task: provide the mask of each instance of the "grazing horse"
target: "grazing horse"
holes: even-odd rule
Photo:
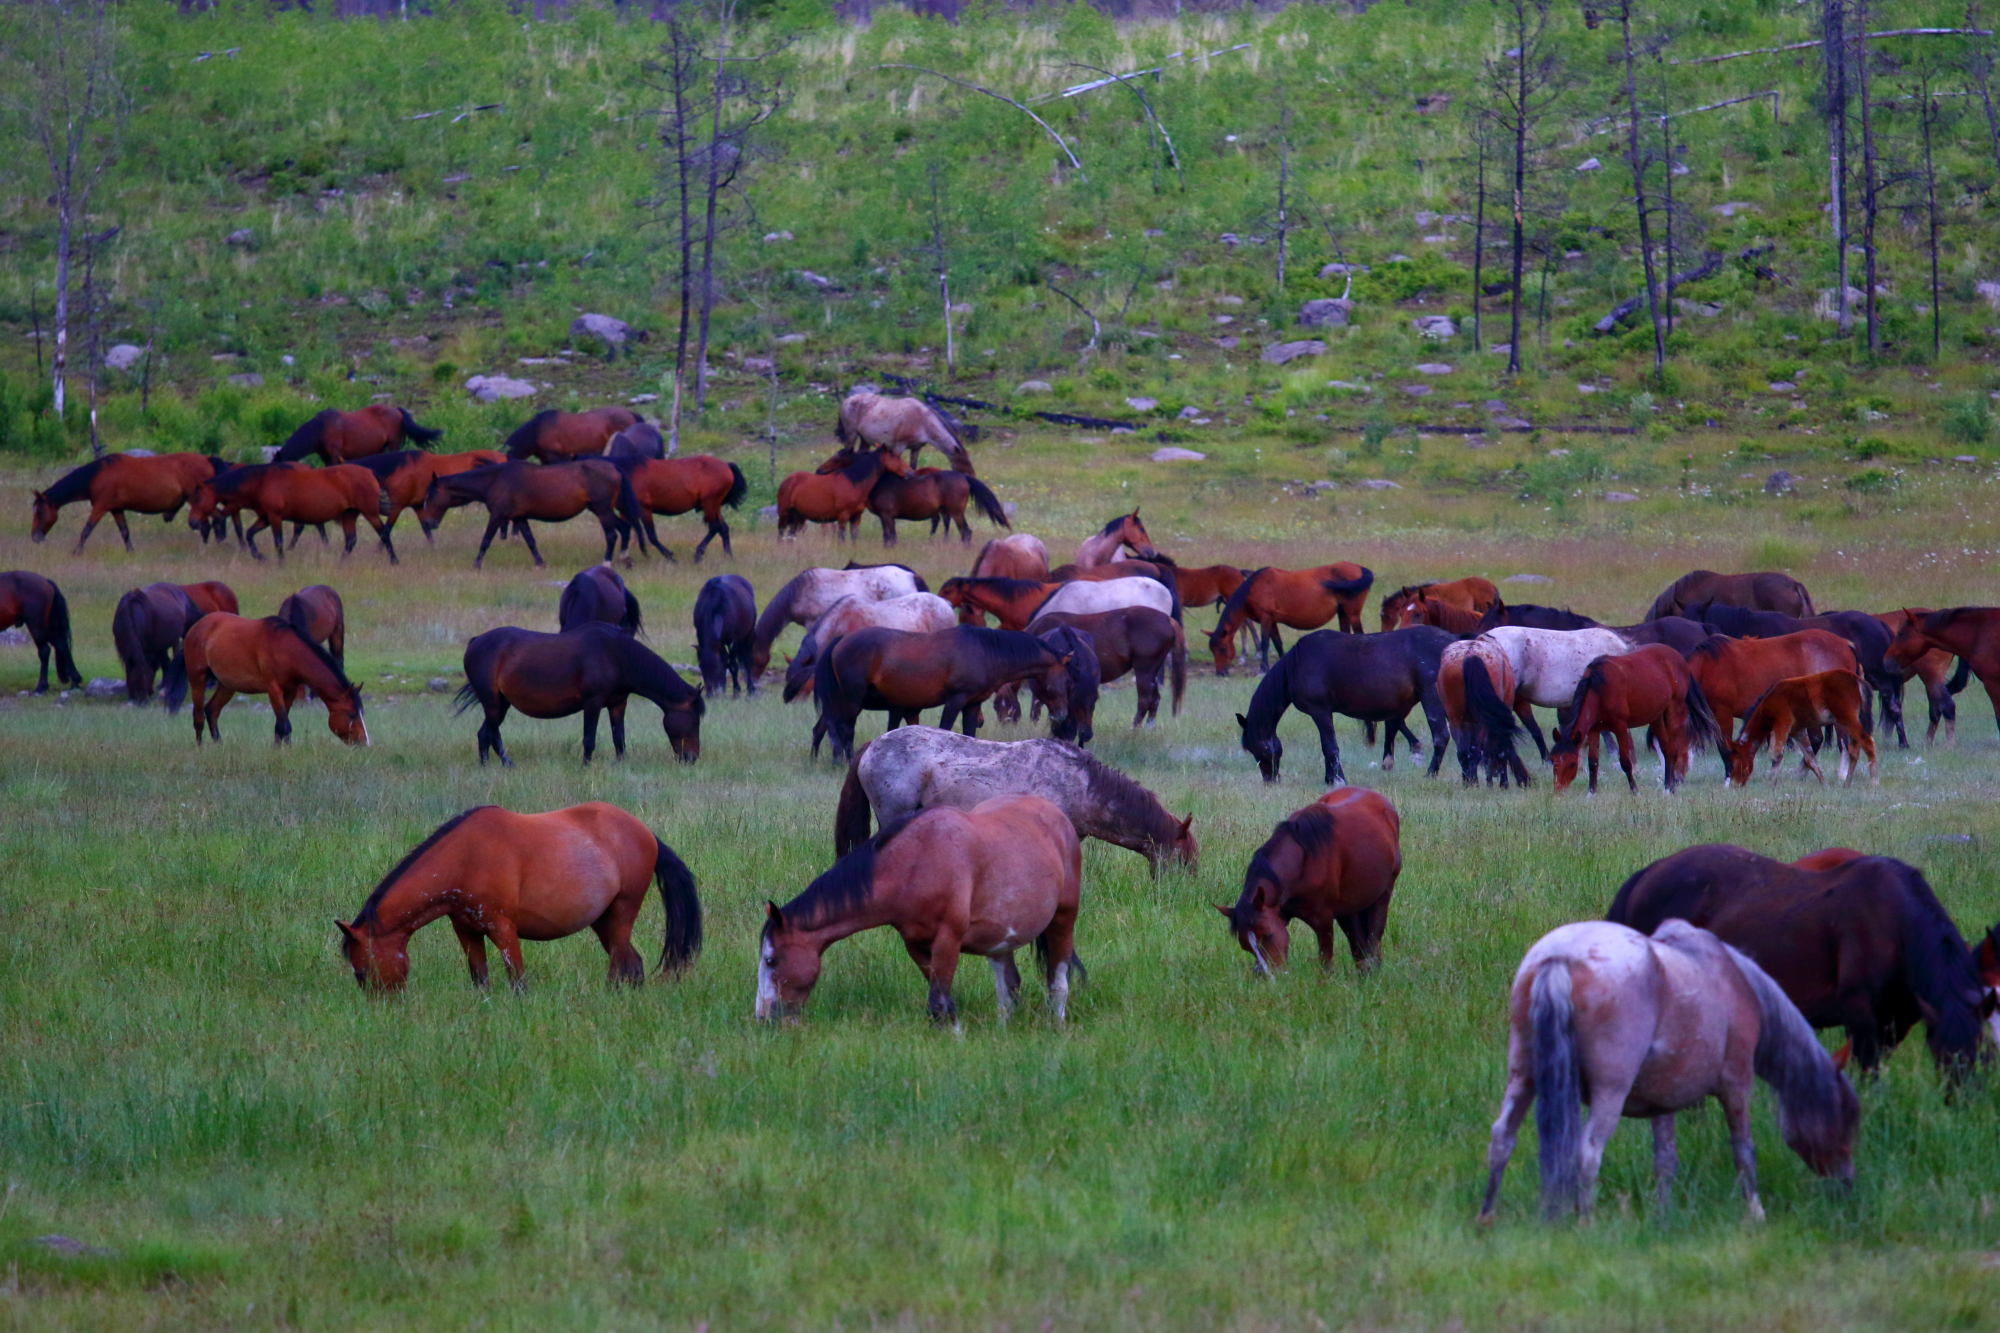
[[[478,449],[456,454],[434,454],[419,450],[403,450],[373,455],[357,462],[376,476],[384,501],[384,528],[390,534],[405,509],[420,509],[433,479],[505,462],[506,456],[497,450]],[[419,522],[427,541],[434,543],[433,526],[424,522],[419,514]]]
[[[1652,620],[1671,615],[1687,615],[1693,607],[1709,602],[1746,609],[1775,612],[1796,617],[1807,617],[1816,614],[1811,595],[1801,582],[1781,572],[1723,574],[1697,569],[1674,581],[1655,600],[1644,619]]]
[[[217,580],[178,585],[203,614],[219,611],[238,615],[240,608],[236,593],[227,585]]]
[[[906,567],[893,565],[855,566],[846,569],[810,568],[795,576],[774,595],[758,618],[752,646],[750,669],[752,680],[759,679],[768,667],[774,642],[789,624],[809,625],[843,597],[853,596],[864,600],[882,600],[930,590],[924,580]]]
[[[1406,608],[1428,597],[1455,609],[1482,614],[1501,602],[1496,586],[1488,580],[1475,575],[1446,582],[1434,581],[1408,585],[1383,596],[1380,607],[1381,631],[1385,632],[1405,626],[1403,617]]]
[[[1387,723],[1382,768],[1393,769],[1393,746],[1399,733],[1408,739],[1412,756],[1422,753],[1416,738],[1405,723],[1410,710],[1421,707],[1428,722],[1434,749],[1429,771],[1434,776],[1442,762],[1447,732],[1438,681],[1442,651],[1454,641],[1450,635],[1429,626],[1370,636],[1344,635],[1328,630],[1301,637],[1261,679],[1252,696],[1248,715],[1236,714],[1242,749],[1254,758],[1266,783],[1279,780],[1283,748],[1275,730],[1286,709],[1295,707],[1313,721],[1318,731],[1326,786],[1338,786],[1346,782],[1331,716],[1336,712],[1365,721]]]
[[[564,522],[588,511],[598,520],[605,539],[604,563],[612,561],[621,523],[640,525],[642,516],[630,480],[618,466],[606,460],[587,458],[576,461],[534,465],[516,461],[434,478],[419,512],[421,520],[434,528],[451,508],[478,502],[486,507],[489,517],[473,566],[477,570],[496,534],[511,524],[524,540],[538,569],[546,567],[527,521]]]
[[[1859,676],[1859,666],[1850,643],[1824,630],[1809,630],[1768,639],[1744,640],[1712,635],[1687,658],[1689,669],[1717,719],[1719,740],[1727,742],[1735,737],[1735,719],[1747,716],[1752,705],[1772,686],[1783,680],[1838,669]]]
[[[258,532],[271,529],[275,552],[281,563],[286,555],[282,526],[288,520],[299,526],[337,521],[345,537],[343,556],[352,553],[357,539],[357,517],[372,526],[392,564],[397,563],[393,542],[380,516],[382,490],[373,472],[353,464],[338,464],[316,469],[293,463],[273,463],[236,468],[200,485],[190,508],[190,527],[203,527],[218,515],[249,509],[259,517],[244,535],[252,557],[263,560],[255,541]],[[294,547],[300,532],[294,531]]]
[[[87,499],[91,511],[79,535],[76,549],[80,551],[93,530],[106,514],[112,515],[127,551],[133,550],[125,513],[160,514],[170,523],[201,485],[231,467],[220,458],[185,452],[153,456],[112,454],[75,468],[43,491],[32,493],[31,539],[39,544],[56,525],[61,507]],[[212,531],[206,524],[201,528],[205,541]]]
[[[55,583],[30,571],[19,570],[0,573],[0,631],[19,625],[27,628],[39,658],[39,679],[33,693],[47,693],[51,650],[55,653],[58,685],[82,686],[84,681],[72,657],[70,613],[66,599]]]
[[[1565,608],[1556,608],[1526,603],[1508,604],[1496,601],[1481,617],[1477,629],[1480,633],[1501,626],[1563,631],[1602,628],[1600,622]]]
[[[1689,617],[1701,620],[1710,631],[1739,638],[1770,638],[1809,629],[1822,629],[1846,639],[1854,651],[1865,682],[1882,700],[1885,722],[1900,724],[1901,674],[1884,659],[1894,636],[1880,619],[1866,613],[1851,611],[1832,612],[1804,618],[1706,603],[1691,609]]]
[[[560,463],[583,457],[601,455],[612,438],[621,431],[640,422],[639,415],[622,407],[603,407],[573,414],[553,409],[538,413],[509,435],[503,446],[508,459],[514,461],[533,460],[545,463]]]
[[[906,477],[883,477],[867,498],[867,508],[878,517],[882,527],[884,545],[894,547],[897,543],[895,523],[899,520],[932,520],[934,528],[941,517],[947,530],[955,522],[963,544],[970,544],[970,529],[964,514],[970,503],[990,522],[1005,529],[1012,526],[995,494],[984,482],[963,473],[928,471]]]
[[[1485,612],[1457,607],[1424,594],[1405,601],[1396,624],[1385,628],[1406,628],[1418,625],[1430,625],[1458,635],[1468,637],[1478,634],[1486,623]]]
[[[1572,1207],[1590,1217],[1602,1155],[1621,1117],[1652,1118],[1657,1207],[1665,1212],[1678,1166],[1674,1116],[1714,1096],[1722,1105],[1749,1220],[1762,1221],[1749,1116],[1753,1078],[1762,1078],[1778,1096],[1780,1128],[1788,1145],[1819,1175],[1852,1180],[1852,1144],[1859,1117],[1858,1098],[1779,985],[1750,959],[1705,930],[1681,921],[1666,921],[1650,937],[1621,925],[1590,921],[1558,927],[1532,946],[1515,974],[1509,1002],[1508,1082],[1488,1150],[1489,1180],[1479,1219],[1491,1222],[1505,1168],[1531,1102],[1537,1102],[1542,1216],[1553,1222]],[[1590,1106],[1587,1123],[1579,1111],[1579,1098]]]
[[[733,695],[741,695],[746,684],[751,695],[757,693],[756,681],[749,669],[756,613],[753,587],[747,579],[734,574],[710,578],[700,589],[693,608],[697,661],[706,695],[719,696],[727,685]]]
[[[1143,606],[1170,615],[1174,607],[1174,596],[1165,585],[1151,578],[1119,578],[1062,583],[992,578],[946,580],[938,594],[957,609],[959,622],[967,626],[982,623],[984,614],[993,613],[1003,629],[1020,630],[1041,615],[1053,613],[1089,614],[1131,606]]]
[[[797,653],[787,658],[783,694],[783,702],[790,703],[811,686],[819,656],[848,632],[874,626],[920,632],[937,632],[951,628],[956,623],[951,605],[938,596],[925,592],[876,601],[850,596],[837,601],[809,625]]]
[[[968,810],[987,800],[1012,794],[1031,794],[1052,802],[1069,818],[1079,837],[1091,837],[1145,856],[1155,876],[1163,865],[1180,864],[1192,872],[1198,868],[1198,844],[1191,831],[1192,815],[1176,820],[1150,790],[1074,746],[1044,738],[1007,742],[986,741],[927,726],[913,725],[889,731],[862,746],[851,762],[839,799],[835,820],[835,855],[843,856],[869,838],[871,809],[879,825],[887,829],[924,809],[941,806]]]
[[[1699,622],[1682,616],[1666,616],[1632,625],[1608,627],[1636,647],[1657,644],[1671,647],[1685,659],[1713,632]]]
[[[1101,670],[1090,634],[1059,622],[1033,634],[1066,660],[1068,673],[1067,710],[1064,716],[1051,718],[1050,734],[1053,739],[1087,747],[1094,737],[1094,711],[1100,696]],[[1038,698],[1035,716],[1040,713]]]
[[[1909,748],[1901,708],[1901,689],[1913,676],[1923,681],[1927,699],[1929,725],[1925,743],[1934,744],[1940,722],[1946,727],[1947,744],[1955,744],[1956,710],[1955,695],[1962,691],[1970,679],[1970,664],[1960,659],[1953,670],[1954,654],[1922,643],[1921,634],[1904,639],[1903,628],[1913,620],[1930,614],[1928,609],[1898,610],[1875,615],[1891,632],[1891,647],[1883,653],[1886,667],[1898,676],[1896,715],[1894,719],[1900,748]]]
[[[1154,609],[1134,606],[1094,614],[1042,613],[1028,626],[1032,634],[1063,624],[1089,634],[1103,682],[1114,681],[1130,671],[1134,673],[1138,700],[1132,727],[1156,723],[1162,679],[1171,673],[1172,715],[1179,716],[1185,693],[1187,653],[1183,627]],[[1005,719],[1009,704],[1018,718],[1018,703],[1009,690],[996,698],[996,709]]]
[[[1963,687],[1966,670],[1978,678],[1995,710],[1996,724],[2000,724],[2000,608],[1963,606],[1926,612],[1904,610],[1905,621],[1892,643],[1890,659],[1900,666],[1915,661],[1924,651],[1937,650],[1950,653],[1960,658],[1959,687]]]
[[[480,704],[484,717],[477,736],[479,761],[483,766],[490,752],[511,768],[499,731],[511,707],[533,718],[552,719],[583,713],[583,762],[588,765],[594,753],[599,712],[609,713],[615,755],[622,759],[625,753],[625,711],[630,696],[646,698],[662,710],[664,730],[676,759],[693,764],[700,754],[700,725],[705,709],[702,695],[648,648],[612,625],[591,622],[557,635],[504,626],[477,636],[468,643],[463,660],[468,683],[456,695],[457,713]]]
[[[1601,656],[1615,656],[1631,650],[1633,645],[1616,632],[1602,627],[1583,629],[1539,629],[1504,625],[1484,631],[1481,637],[1498,645],[1508,658],[1517,684],[1512,707],[1527,729],[1544,761],[1549,754],[1532,709],[1537,706],[1566,710],[1589,664]]]
[[[1979,1054],[1982,1007],[1991,1005],[1973,956],[1919,871],[1890,857],[1864,857],[1817,870],[1791,866],[1730,845],[1706,845],[1683,849],[1638,871],[1618,890],[1606,919],[1644,932],[1676,917],[1709,930],[1758,961],[1815,1028],[1844,1027],[1860,1068],[1871,1072],[1920,1020],[1926,1025],[1928,1044],[1940,1069],[1968,1067]]]
[[[835,473],[794,472],[780,483],[777,500],[779,536],[796,536],[808,521],[835,524],[837,538],[845,541],[851,529],[858,535],[859,516],[867,510],[870,496],[884,476],[910,476],[910,469],[899,455],[885,451],[871,451],[858,455],[853,462]]]
[[[1013,953],[1031,940],[1044,967],[1050,1012],[1056,1023],[1064,1023],[1072,971],[1083,976],[1072,945],[1081,883],[1080,842],[1069,818],[1056,805],[1036,795],[1006,795],[966,809],[928,808],[855,847],[782,909],[771,902],[760,940],[755,1015],[760,1020],[796,1017],[811,993],[829,945],[865,929],[894,927],[928,984],[931,1019],[957,1025],[952,983],[961,955],[987,956],[992,966],[1001,1022],[1012,1016],[1021,984]]]
[[[854,391],[843,401],[836,418],[836,438],[844,446],[886,450],[906,458],[913,467],[924,446],[934,447],[949,459],[952,471],[972,476],[974,469],[957,423],[940,410],[916,398],[886,396],[867,391]]]
[[[1377,962],[1393,890],[1401,869],[1400,818],[1390,800],[1365,788],[1342,786],[1276,824],[1272,834],[1250,858],[1240,896],[1233,907],[1217,906],[1242,949],[1251,955],[1255,974],[1265,977],[1287,965],[1290,921],[1303,920],[1317,937],[1321,967],[1332,968],[1335,925],[1346,936],[1357,971],[1368,972]]]
[[[1872,736],[1862,722],[1863,688],[1860,677],[1843,669],[1777,682],[1750,707],[1741,737],[1734,743],[1721,742],[1730,783],[1745,787],[1752,775],[1756,753],[1768,741],[1771,753],[1770,780],[1775,786],[1786,743],[1809,729],[1831,726],[1838,734],[1841,746],[1838,775],[1843,783],[1850,782],[1858,763],[1855,752],[1866,753],[1872,782],[1878,783],[1876,750]],[[1799,745],[1801,765],[1824,785],[1824,776],[1815,761],[1809,744]]]
[[[1248,621],[1259,626],[1259,670],[1267,668],[1271,648],[1284,652],[1280,626],[1313,631],[1337,618],[1341,632],[1362,633],[1365,598],[1375,576],[1368,568],[1348,562],[1338,562],[1301,571],[1267,567],[1255,571],[1233,592],[1209,641],[1217,676],[1226,677],[1236,657],[1233,641],[1238,629]]]
[[[115,609],[112,624],[113,643],[124,671],[128,703],[141,706],[154,698],[156,677],[163,704],[170,713],[177,713],[188,692],[188,679],[180,649],[187,631],[203,614],[178,584],[159,582],[123,594]]]
[[[1177,599],[1182,608],[1214,606],[1223,607],[1241,584],[1252,572],[1230,565],[1213,565],[1205,567],[1186,568],[1175,566],[1171,569]],[[1247,653],[1250,646],[1247,636],[1254,634],[1255,629],[1246,618],[1239,633],[1238,650]]]
[[[614,434],[604,447],[604,456],[618,460],[664,460],[666,456],[666,440],[656,425],[642,419]]]
[[[1516,749],[1517,722],[1514,710],[1519,688],[1512,663],[1502,648],[1487,637],[1450,643],[1441,654],[1437,688],[1460,761],[1463,785],[1476,785],[1479,766],[1484,761],[1488,785],[1497,780],[1504,790],[1511,778],[1524,788],[1533,782]]]
[[[987,577],[1001,577],[1047,582],[1050,565],[1046,548],[1039,538],[1027,533],[1016,533],[1010,536],[987,542],[974,561],[969,576],[974,578]]]
[[[327,408],[302,423],[272,457],[272,461],[297,462],[317,453],[327,465],[335,465],[384,452],[407,441],[420,445],[434,443],[442,438],[443,431],[420,426],[406,409],[385,404],[376,404],[350,412]]]
[[[1597,792],[1600,734],[1607,732],[1615,738],[1620,766],[1634,794],[1637,790],[1630,728],[1646,726],[1661,755],[1663,787],[1672,792],[1687,774],[1691,748],[1717,742],[1716,719],[1681,655],[1664,644],[1646,644],[1627,653],[1596,658],[1588,665],[1567,708],[1569,720],[1557,728],[1551,753],[1555,792],[1562,793],[1577,777],[1579,747],[1588,741],[1589,793]]]
[[[820,656],[814,683],[815,699],[832,740],[832,757],[838,762],[853,754],[856,721],[866,708],[886,710],[890,727],[919,720],[923,708],[942,707],[941,727],[947,731],[962,716],[966,735],[974,735],[982,718],[978,707],[1002,685],[1026,679],[1055,722],[1068,714],[1069,660],[1036,637],[1019,632],[959,626],[937,633],[918,633],[876,627],[853,631]]]
[[[308,585],[284,599],[276,615],[293,624],[310,640],[325,647],[337,666],[344,670],[345,623],[343,602],[336,590],[325,584]]]
[[[1111,519],[1098,532],[1087,538],[1079,545],[1075,563],[1086,568],[1115,562],[1123,550],[1142,560],[1153,560],[1159,555],[1136,510]]]
[[[288,711],[308,687],[327,706],[329,731],[348,745],[369,745],[360,686],[349,681],[333,658],[292,622],[276,616],[257,619],[213,612],[200,618],[187,630],[181,653],[192,694],[195,737],[200,747],[205,724],[209,738],[220,740],[217,722],[221,711],[238,692],[263,692],[268,696],[274,715],[274,743],[287,744],[292,733]]]
[[[364,991],[400,991],[408,974],[407,940],[417,929],[441,917],[449,919],[465,954],[472,982],[483,991],[488,986],[487,940],[499,949],[514,989],[525,989],[521,940],[557,940],[591,927],[607,953],[609,984],[643,985],[645,963],[630,941],[649,886],[657,883],[666,922],[659,969],[677,972],[691,964],[702,943],[701,911],[692,875],[682,860],[639,819],[614,805],[594,802],[538,814],[520,814],[495,806],[477,806],[445,822],[400,860],[374,889],[352,922],[339,922],[344,957]]]
[[[559,631],[568,631],[591,621],[612,624],[628,635],[637,635],[643,632],[642,612],[639,602],[616,571],[604,566],[594,566],[577,573],[565,587],[559,602],[558,613]]]
[[[699,564],[709,543],[720,536],[725,554],[733,557],[730,529],[721,512],[723,507],[738,508],[747,493],[747,481],[739,466],[705,454],[672,459],[651,457],[619,464],[629,479],[641,513],[643,535],[664,557],[673,558],[660,543],[652,520],[656,514],[671,517],[699,509],[706,524],[706,533],[694,550],[694,562]]]

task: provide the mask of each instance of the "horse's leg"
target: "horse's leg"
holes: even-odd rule
[[[1526,698],[1517,698],[1514,708],[1515,715],[1523,722],[1526,729],[1536,744],[1540,758],[1544,762],[1548,762],[1548,750],[1531,703]]]
[[[34,641],[39,661],[39,679],[34,694],[46,694],[48,687],[48,676],[51,651],[51,644],[46,637],[36,636]]]
[[[1342,785],[1345,781],[1337,738],[1330,710],[1322,708],[1315,711],[1301,708],[1313,722],[1318,730],[1325,768],[1324,779],[1328,786]]]
[[[1408,711],[1393,721],[1392,725],[1404,738],[1411,758],[1420,758],[1423,750],[1419,740],[1407,724]]]
[[[392,564],[400,563],[394,549],[391,534],[394,521],[386,524],[377,517],[364,511],[362,515],[373,527]],[[352,515],[346,521],[349,528],[349,537],[348,548],[350,552],[353,546]]]
[[[1656,1211],[1664,1216],[1670,1206],[1673,1186],[1678,1170],[1675,1117],[1672,1112],[1653,1117],[1654,1165],[1656,1184]]]
[[[1359,924],[1359,938],[1350,935],[1350,944],[1357,970],[1370,973],[1378,963],[1382,940],[1385,933],[1392,893],[1385,893],[1370,906],[1355,914],[1354,918]]]
[[[962,545],[970,545],[972,537],[970,528],[965,515],[965,510],[962,506],[956,513],[948,515],[950,519],[955,522],[959,531]],[[949,523],[944,525],[948,536]]]
[[[598,516],[605,539],[605,553],[603,559],[604,565],[610,565],[614,559],[619,532],[618,528],[610,516],[602,514]],[[642,530],[641,543],[641,553],[643,553],[644,539]],[[631,565],[631,557],[627,556],[627,566]]]
[[[625,726],[625,713],[629,699],[621,698],[607,706],[607,710],[616,758],[622,760],[626,753]]]
[[[1871,784],[1879,785],[1876,748],[1873,738],[1866,731],[1859,731],[1857,735],[1858,743],[1869,762]],[[1858,760],[1853,760],[1854,767],[1858,769]]]
[[[274,714],[274,744],[288,744],[293,730],[289,720],[289,709],[292,701],[281,687],[274,684],[267,690]]]
[[[1499,1113],[1491,1128],[1488,1155],[1489,1180],[1478,1218],[1480,1224],[1489,1224],[1493,1217],[1504,1172],[1516,1144],[1518,1133],[1535,1096],[1530,1080],[1513,1070],[1515,1061],[1510,1050],[1510,1074]]]
[[[82,527],[76,544],[75,551],[80,553],[93,530],[109,511],[98,507],[93,501],[92,511]]]
[[[524,967],[518,934],[512,921],[502,915],[490,925],[487,933],[502,955],[508,971],[511,987],[518,993],[525,992]]]
[[[1754,1150],[1749,1124],[1750,1082],[1747,1074],[1740,1086],[1726,1081],[1717,1095],[1722,1104],[1741,1185],[1746,1199],[1746,1220],[1760,1223],[1765,1220],[1765,1214],[1758,1196]]]
[[[466,926],[454,919],[452,925],[466,958],[472,984],[483,991],[489,988],[489,978],[485,935],[480,931]]]
[[[615,900],[592,926],[608,956],[607,981],[610,985],[642,986],[645,979],[645,963],[631,943],[633,927],[644,901],[643,894],[621,896]]]
[[[1637,791],[1635,772],[1635,757],[1632,739],[1628,728],[1621,724],[1613,727],[1613,733],[1617,746],[1620,766],[1628,781],[1628,787],[1634,795]]]
[[[1132,726],[1136,729],[1144,723],[1157,718],[1159,700],[1159,682],[1156,673],[1134,671],[1134,677],[1137,696],[1137,704]]]
[[[1586,1077],[1590,1109],[1582,1137],[1578,1205],[1579,1218],[1587,1222],[1593,1213],[1597,1180],[1603,1154],[1622,1117],[1622,1109],[1631,1085],[1635,1069],[1626,1073],[1615,1087]]]
[[[129,554],[133,549],[128,524],[124,512],[120,510],[112,510],[111,515],[118,529],[125,548]]]
[[[886,513],[878,515],[882,529],[883,539],[883,546],[894,548],[898,543],[894,516]]]
[[[505,699],[497,697],[485,710],[485,718],[479,730],[478,736],[480,764],[485,764],[489,747],[505,767],[512,767],[512,761],[505,752],[500,729],[509,710],[509,705]]]
[[[947,928],[942,930],[931,940],[927,950],[927,965],[923,965],[930,982],[929,995],[929,1011],[933,1020],[940,1023],[949,1020],[955,1028],[957,1021],[952,992],[960,950],[960,939]]]
[[[1893,710],[1890,706],[1890,692],[1883,691],[1885,713],[1891,714],[1897,732],[1898,748],[1909,749],[1902,710],[1907,677],[1899,676],[1894,691]],[[1934,703],[1931,710],[1932,728],[1934,734],[1936,723],[1936,711]]]
[[[1021,983],[1020,973],[1011,952],[1004,955],[989,955],[989,961],[994,979],[999,1020],[1003,1024],[1010,1020],[1015,1010]]]
[[[477,551],[474,564],[476,570],[481,568],[484,557],[496,534],[506,527],[508,520],[496,514],[490,514],[489,521]]]
[[[583,711],[583,764],[588,765],[591,761],[595,748],[600,706],[587,704]]]
[[[343,532],[344,538],[342,557],[344,559],[351,555],[357,541],[357,526],[354,513],[350,511],[340,516],[338,522]],[[377,527],[379,533],[379,521]]]
[[[260,514],[244,535],[244,541],[253,558],[262,561],[264,557],[257,547],[255,539],[258,533],[269,527],[264,517]],[[283,555],[283,531],[277,531],[275,544],[281,560]]]

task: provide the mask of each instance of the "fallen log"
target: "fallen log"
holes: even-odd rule
[[[1708,251],[1702,264],[1693,269],[1678,273],[1666,284],[1665,299],[1671,300],[1675,290],[1684,284],[1707,278],[1720,270],[1726,258],[1722,251]],[[1600,336],[1609,334],[1638,311],[1646,300],[1643,292],[1621,302],[1593,326],[1593,333]],[[1748,262],[1775,249],[1774,244],[1746,248],[1733,257],[1737,262]],[[1752,271],[1760,278],[1774,279],[1777,274],[1767,266],[1757,264]]]

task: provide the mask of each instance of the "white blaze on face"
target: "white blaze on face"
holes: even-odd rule
[[[1996,1047],[2000,1047],[2000,987],[1986,992],[1984,999],[1995,1006],[1987,1017],[1989,1034]]]
[[[755,1008],[755,1017],[761,1020],[770,1017],[778,1004],[778,994],[774,974],[774,950],[767,941],[762,948],[758,972]]]

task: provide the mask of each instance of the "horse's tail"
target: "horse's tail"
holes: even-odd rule
[[[1489,737],[1489,753],[1503,753],[1511,749],[1517,730],[1517,719],[1505,701],[1501,699],[1484,661],[1476,655],[1469,655],[1464,662],[1463,679],[1467,710],[1478,725]]]
[[[1361,572],[1357,577],[1350,579],[1328,579],[1322,581],[1322,587],[1331,594],[1338,596],[1349,596],[1366,593],[1372,586],[1375,578],[1374,572],[1365,566],[1357,566]]]
[[[995,524],[1011,530],[1011,524],[996,496],[986,484],[974,477],[968,476],[966,480],[970,495],[982,515]]]
[[[299,461],[321,449],[326,428],[337,415],[336,409],[326,409],[310,418],[295,430],[274,456],[272,461],[289,462]]]
[[[1532,1054],[1541,1177],[1541,1205],[1544,1218],[1552,1220],[1575,1206],[1579,1186],[1581,1145],[1580,1084],[1568,959],[1555,958],[1542,962],[1531,984],[1529,1012],[1532,1031]]]
[[[641,536],[641,547],[643,551],[645,535],[650,531],[647,525],[649,516],[640,504],[628,470],[617,468],[619,492],[617,508],[620,516],[629,526]],[[658,538],[654,538],[656,547]]]
[[[838,799],[835,824],[835,848],[837,857],[843,856],[869,838],[871,831],[871,806],[859,775],[859,764],[867,748],[865,744],[857,750],[852,759]]]
[[[406,439],[424,444],[432,443],[441,439],[444,433],[441,429],[424,427],[417,423],[407,409],[399,408],[403,432]]]
[[[115,649],[124,670],[128,702],[143,703],[152,695],[151,669],[144,652],[138,618],[144,597],[135,589],[121,597],[115,609],[112,628]]]
[[[454,700],[454,717],[459,715],[480,702],[477,692],[472,684],[469,682],[456,693]]]
[[[1169,667],[1172,697],[1172,714],[1177,717],[1181,711],[1187,680],[1187,647],[1183,624],[1176,622],[1173,627],[1175,639],[1174,645],[1169,655]]]
[[[564,589],[559,600],[558,613],[558,632],[566,632],[577,627],[589,619],[588,609],[583,605],[583,592],[574,578]]]
[[[169,653],[161,691],[163,703],[170,714],[177,714],[180,708],[186,701],[190,686],[185,660],[184,648],[177,647]]]
[[[663,947],[658,966],[663,971],[680,971],[690,964],[701,949],[703,938],[702,914],[693,874],[674,851],[656,837],[655,881],[659,889],[665,913],[665,925]]]
[[[732,462],[727,464],[732,476],[732,484],[721,502],[725,507],[738,508],[747,494],[747,479],[739,466]]]
[[[1720,740],[1720,725],[1698,682],[1690,675],[1684,699],[1689,714],[1689,740],[1692,748],[1703,751]]]
[[[620,627],[635,637],[643,637],[642,610],[636,597],[628,588],[623,590],[624,600],[624,613],[620,621]]]
[[[1805,617],[1811,617],[1817,614],[1813,600],[1807,587],[1800,581],[1793,579],[1793,584],[1803,604]]]
[[[1965,689],[1971,674],[1971,666],[1969,658],[1959,657],[1955,672],[1945,686],[1949,694],[1956,695]]]
[[[72,635],[70,613],[66,598],[59,587],[51,583],[51,600],[45,623],[45,636],[55,649],[58,680],[81,686],[83,680],[72,656]]]

